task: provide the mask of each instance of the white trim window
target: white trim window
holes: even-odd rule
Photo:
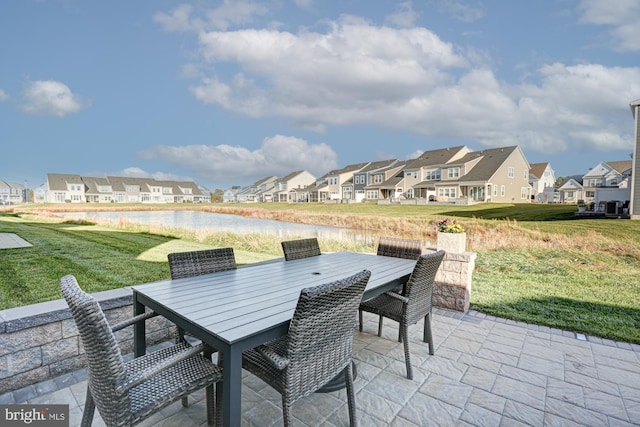
[[[526,187],[521,187],[521,199],[523,200],[527,200],[529,197],[529,189]]]
[[[505,185],[501,185],[501,197],[504,197],[506,193],[506,190]]]
[[[460,167],[452,167],[447,169],[448,178],[458,178],[460,175]]]
[[[455,198],[457,197],[457,188],[455,187],[440,187],[442,188],[438,188],[438,196],[442,196],[446,197]]]
[[[514,178],[515,174],[515,170],[514,167],[508,167],[508,177],[510,178]]]
[[[498,185],[495,185],[494,183],[493,188],[493,196],[498,196]]]

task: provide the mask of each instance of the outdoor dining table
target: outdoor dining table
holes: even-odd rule
[[[222,354],[223,378],[223,426],[240,426],[241,420],[242,352],[286,334],[300,294],[301,289],[316,286],[344,278],[366,269],[372,272],[362,300],[372,298],[406,281],[415,266],[415,260],[348,252],[337,252],[296,260],[261,263],[227,271],[181,279],[171,279],[133,286],[133,305],[135,314],[143,313],[146,306],[181,327],[217,350]],[[146,352],[144,322],[138,322],[134,329],[134,355],[139,356]]]

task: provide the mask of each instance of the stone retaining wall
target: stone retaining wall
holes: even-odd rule
[[[0,394],[25,387],[81,368],[85,366],[84,350],[75,325],[65,301],[61,299],[53,301],[0,311]],[[100,303],[110,324],[116,324],[132,316],[132,292],[129,287],[93,294]],[[147,343],[151,345],[168,340],[172,335],[173,324],[159,316],[147,321]],[[133,327],[116,332],[116,336],[125,355],[133,351]]]
[[[84,352],[75,324],[64,299],[0,311],[0,394],[26,387],[84,367],[85,363]],[[437,274],[433,300],[434,306],[464,312],[468,310],[471,291],[472,275],[475,263],[476,253],[466,252],[459,254],[447,253]],[[92,294],[100,303],[110,323],[115,324],[132,317],[132,292],[129,287]],[[152,345],[171,339],[174,333],[174,324],[159,316],[147,321],[147,344]],[[131,353],[133,349],[133,327],[115,333],[124,354]]]

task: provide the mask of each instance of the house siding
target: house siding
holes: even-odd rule
[[[630,212],[630,217],[633,219],[640,219],[640,100],[639,100],[632,103],[631,105],[635,122],[635,140],[632,164]]]

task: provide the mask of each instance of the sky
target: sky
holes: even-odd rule
[[[474,150],[519,145],[530,163],[549,162],[557,176],[582,175],[602,161],[628,160],[633,151],[634,123],[629,104],[640,96],[640,0],[481,0],[337,0],[231,0],[178,2],[166,0],[13,0],[0,3],[0,179],[34,188],[46,182],[47,173],[64,173],[101,177],[112,175],[195,181],[211,190],[248,185],[262,178],[305,169],[317,177],[350,164],[389,159],[409,160],[428,150],[464,145]]]

